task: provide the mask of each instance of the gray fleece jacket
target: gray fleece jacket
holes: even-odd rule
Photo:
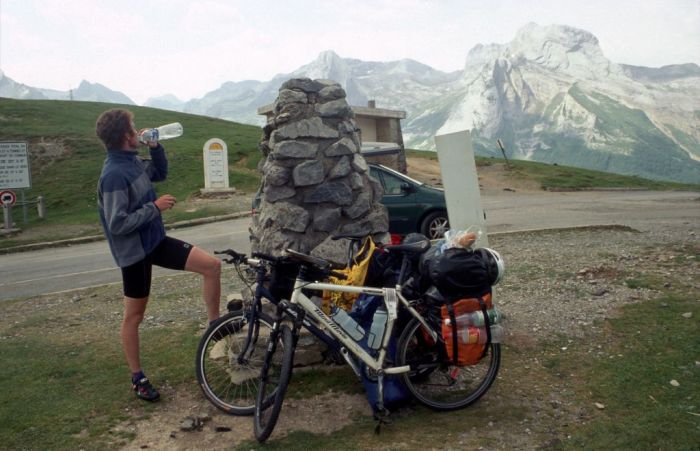
[[[163,147],[159,144],[156,148],[150,149],[151,160],[141,160],[136,152],[120,150],[109,150],[103,168],[97,187],[99,216],[112,253],[118,267],[125,267],[137,262],[152,252],[165,236],[165,231],[160,212],[154,203],[157,198],[152,182],[166,180],[168,165]]]

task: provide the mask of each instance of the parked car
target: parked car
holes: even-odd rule
[[[419,232],[431,239],[441,238],[449,227],[444,190],[423,183],[385,166],[374,163],[370,165],[370,175],[382,184],[385,192],[380,202],[387,207],[389,215],[389,226],[391,234],[405,235],[409,233]]]
[[[422,233],[431,239],[441,238],[449,227],[444,191],[416,180],[383,165],[371,163],[369,167],[371,176],[381,183],[384,189],[384,194],[381,199],[381,203],[387,207],[389,218],[389,231],[394,235],[404,235],[416,232]],[[252,207],[253,219],[255,222],[261,200],[261,193],[259,190],[253,198]]]

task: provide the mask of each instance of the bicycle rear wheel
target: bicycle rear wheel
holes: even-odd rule
[[[277,422],[282,406],[287,387],[291,377],[293,363],[294,349],[293,338],[291,330],[287,325],[281,325],[279,331],[272,331],[266,355],[260,375],[260,385],[254,413],[254,430],[257,441],[262,443],[270,436]],[[264,400],[270,396],[274,396],[271,406],[265,406]]]
[[[409,365],[412,369],[407,373],[402,374],[404,384],[414,397],[423,404],[437,411],[449,411],[463,408],[473,403],[486,393],[497,376],[500,363],[500,345],[492,343],[487,355],[478,364],[460,367],[454,365],[447,355],[442,341],[433,341],[423,328],[420,322],[414,318],[408,324],[399,338],[397,362],[398,366]]]
[[[234,312],[224,315],[211,325],[201,338],[197,352],[195,365],[198,382],[205,396],[220,410],[233,415],[253,415],[259,384],[259,376],[271,328],[272,320],[264,313],[259,313],[259,327],[257,337],[253,336],[250,345],[246,348],[247,335],[250,324],[249,320],[251,313]],[[245,351],[244,358],[239,362],[239,356]],[[265,402],[269,405],[272,401],[272,395]]]

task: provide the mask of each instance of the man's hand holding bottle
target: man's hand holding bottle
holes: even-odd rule
[[[169,209],[173,208],[176,202],[176,198],[170,194],[166,194],[159,197],[154,203],[158,209],[162,212]]]
[[[156,148],[158,145],[159,133],[158,129],[154,128],[145,128],[140,130],[138,134],[139,136],[139,142],[146,145],[150,148]]]

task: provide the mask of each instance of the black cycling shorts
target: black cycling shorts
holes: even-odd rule
[[[149,296],[150,292],[152,273],[152,265],[155,265],[170,269],[179,270],[184,270],[189,255],[192,249],[192,245],[186,242],[166,236],[156,248],[148,255],[143,259],[131,265],[121,268],[123,281],[124,295],[131,298],[143,298]]]

